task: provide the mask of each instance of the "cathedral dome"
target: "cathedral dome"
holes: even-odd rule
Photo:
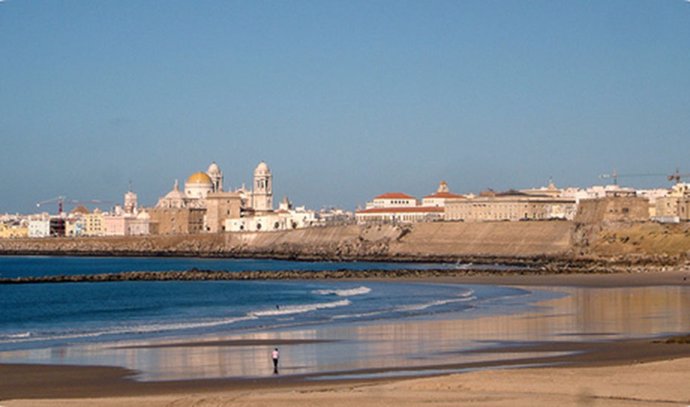
[[[187,185],[192,184],[207,185],[212,186],[213,184],[211,179],[208,174],[207,174],[203,172],[198,172],[193,174],[187,179],[186,184]]]
[[[167,193],[164,197],[164,199],[173,200],[177,201],[178,200],[182,200],[185,198],[184,193],[180,191],[176,184],[174,189]]]

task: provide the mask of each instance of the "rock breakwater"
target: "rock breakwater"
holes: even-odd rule
[[[381,280],[400,279],[426,279],[486,275],[502,276],[507,275],[540,275],[590,273],[608,274],[613,273],[637,273],[650,271],[649,267],[612,266],[607,264],[575,263],[562,263],[559,265],[551,264],[535,267],[506,267],[499,269],[473,268],[452,269],[396,270],[345,270],[311,271],[290,270],[280,271],[222,271],[193,269],[185,271],[141,271],[79,275],[64,275],[0,278],[0,284],[77,283],[118,282],[133,281],[239,281],[262,280],[356,280],[377,279]]]

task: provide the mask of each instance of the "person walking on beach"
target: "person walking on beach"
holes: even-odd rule
[[[272,358],[274,369],[274,374],[278,374],[278,369],[279,353],[278,348],[275,348],[272,352]]]

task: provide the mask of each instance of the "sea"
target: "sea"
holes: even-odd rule
[[[355,279],[346,281],[322,280],[224,281],[139,281],[82,283],[0,284],[0,363],[22,363],[91,366],[115,366],[125,368],[139,381],[233,378],[246,379],[275,377],[270,355],[275,347],[280,347],[280,376],[289,375],[307,380],[357,379],[456,373],[489,363],[493,366],[528,366],[530,359],[562,355],[548,349],[515,352],[515,346],[551,342],[609,341],[630,338],[647,338],[686,332],[690,323],[690,286],[595,288],[573,287],[524,287],[412,281]],[[466,268],[461,264],[333,262],[304,262],[249,259],[67,257],[0,257],[0,277],[15,277],[143,271],[178,271],[192,268],[233,272],[252,270],[370,270]],[[500,265],[485,266],[500,269]]]
[[[0,352],[110,342],[126,342],[147,340],[196,338],[214,335],[375,322],[388,320],[433,318],[452,313],[469,314],[515,312],[554,293],[540,293],[520,288],[495,286],[419,283],[392,281],[282,281],[145,281],[0,285]],[[234,272],[252,270],[348,270],[437,269],[463,267],[455,264],[342,262],[305,262],[253,259],[72,257],[17,256],[0,258],[0,278],[15,277],[112,273],[131,271],[179,271],[193,268]]]

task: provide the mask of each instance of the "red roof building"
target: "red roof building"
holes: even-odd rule
[[[359,223],[392,223],[397,222],[410,223],[414,222],[438,220],[443,218],[444,211],[442,207],[436,206],[428,206],[420,205],[419,201],[413,196],[400,192],[389,192],[377,196],[370,202],[366,204],[366,209],[356,211],[355,217]]]
[[[461,195],[450,192],[446,182],[441,180],[439,187],[435,193],[425,196],[421,205],[431,207],[444,207],[447,199],[464,199],[465,197]]]

